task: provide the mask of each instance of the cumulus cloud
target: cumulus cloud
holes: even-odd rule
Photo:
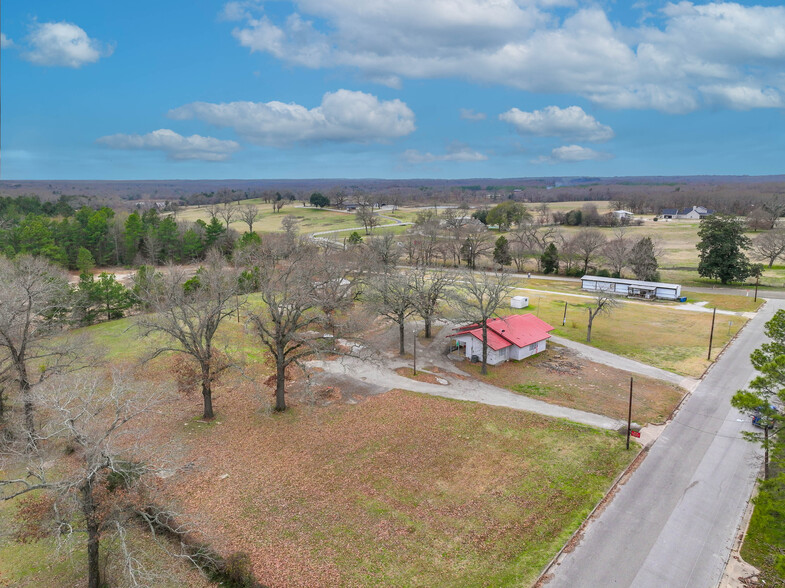
[[[481,112],[476,112],[471,109],[460,108],[460,118],[466,120],[475,121],[486,120],[486,114]]]
[[[445,154],[433,154],[429,152],[423,152],[413,149],[406,150],[402,155],[402,159],[406,162],[412,164],[418,164],[436,162],[452,161],[459,162],[469,162],[484,161],[488,159],[487,155],[472,149],[466,145],[459,142],[453,142],[447,149]]]
[[[23,57],[34,64],[44,66],[58,66],[78,68],[86,64],[97,62],[100,58],[112,55],[113,47],[91,38],[87,34],[82,28],[74,24],[66,22],[50,22],[48,23],[35,23],[27,38],[28,50],[23,53]]]
[[[570,163],[588,161],[599,161],[612,159],[614,156],[610,153],[597,151],[592,149],[573,144],[559,147],[552,150],[549,156],[541,156],[532,163],[549,163],[553,164],[560,163]]]
[[[154,150],[166,152],[168,158],[175,160],[189,160],[222,161],[228,159],[230,155],[240,149],[240,145],[234,141],[196,135],[185,137],[169,129],[160,129],[143,135],[133,134],[116,134],[98,138],[97,142],[113,149],[136,150]]]
[[[612,23],[601,6],[558,0],[519,2],[512,0],[436,0],[425,3],[418,0],[363,0],[293,0],[294,11],[281,18],[269,16],[256,7],[225,7],[240,20],[232,35],[248,50],[268,53],[289,64],[314,68],[335,67],[357,68],[366,78],[397,87],[401,79],[455,77],[478,82],[499,84],[541,93],[575,93],[608,108],[639,108],[681,113],[706,107],[743,108],[778,106],[785,88],[785,78],[781,73],[785,60],[785,6],[746,6],[730,2],[714,2],[699,5],[688,1],[668,4],[658,12],[657,25],[644,24],[628,27]]]
[[[277,102],[241,102],[219,103],[194,102],[169,111],[169,116],[174,119],[198,119],[216,126],[233,128],[236,132],[250,141],[261,145],[282,146],[301,143],[331,141],[342,142],[383,142],[410,134],[415,130],[415,116],[409,107],[398,99],[382,101],[372,94],[341,89],[335,92],[325,93],[319,106],[310,109],[298,104]]]
[[[0,33],[0,48],[2,49],[11,48],[15,45],[12,39],[8,38],[4,33]]]
[[[517,108],[513,108],[506,112],[499,115],[499,119],[512,125],[520,135],[552,136],[584,141],[599,142],[606,141],[614,137],[614,131],[608,126],[602,124],[578,106],[571,106],[563,109],[556,106],[548,106],[543,109],[530,112],[521,111]]]

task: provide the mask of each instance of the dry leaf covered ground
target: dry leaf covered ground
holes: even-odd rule
[[[285,414],[261,415],[257,402],[247,394],[222,393],[219,423],[206,424],[181,420],[175,424],[197,467],[172,482],[171,490],[188,512],[201,514],[212,543],[222,552],[247,551],[259,580],[272,586],[470,585],[509,585],[530,582],[581,521],[633,455],[624,451],[618,436],[526,413],[394,391],[351,405],[337,403],[325,407],[297,406]]]

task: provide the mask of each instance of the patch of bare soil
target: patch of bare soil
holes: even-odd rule
[[[413,372],[412,368],[403,367],[395,368],[395,372],[399,375],[421,382],[433,384],[439,384],[444,385],[444,381],[440,382],[438,377],[434,374],[421,371],[418,371],[416,375]]]

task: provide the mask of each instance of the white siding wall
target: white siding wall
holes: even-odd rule
[[[543,340],[532,345],[521,348],[512,345],[496,351],[488,347],[487,363],[491,365],[496,365],[509,359],[520,360],[546,350],[547,340]],[[482,342],[473,336],[469,335],[455,337],[455,340],[465,343],[465,357],[470,360],[474,354],[481,360],[482,356]]]

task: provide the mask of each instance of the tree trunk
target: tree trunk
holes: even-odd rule
[[[429,315],[428,317],[424,317],[425,331],[424,335],[426,339],[430,339],[431,337],[431,318]]]
[[[81,488],[82,496],[82,506],[85,517],[88,537],[87,549],[88,553],[88,588],[100,588],[101,584],[99,560],[99,523],[96,516],[96,507],[93,495],[92,486],[92,480],[88,479]]]
[[[399,355],[402,356],[405,354],[405,321],[401,320],[399,323]]]
[[[487,375],[487,351],[488,347],[487,338],[487,321],[483,321],[482,326],[482,357],[481,374]]]
[[[283,350],[280,348],[276,362],[276,399],[275,410],[278,412],[283,412],[286,410],[285,391],[285,369],[286,367],[283,360]]]
[[[591,311],[590,309],[589,312],[589,317],[587,331],[587,340],[586,338],[587,343],[590,343],[591,339],[591,333],[593,320],[594,316]]]
[[[5,408],[5,391],[4,387],[0,387],[0,419],[1,421],[4,416]]]
[[[23,400],[23,406],[25,426],[25,430],[28,436],[31,449],[36,446],[35,435],[34,406],[31,396],[31,387],[26,378],[22,380],[20,384],[20,389]]]
[[[202,391],[204,408],[203,417],[204,420],[210,420],[214,418],[212,403],[211,376],[209,365],[206,366],[202,365]]]
[[[769,437],[768,422],[764,420],[764,480],[769,480]]]

